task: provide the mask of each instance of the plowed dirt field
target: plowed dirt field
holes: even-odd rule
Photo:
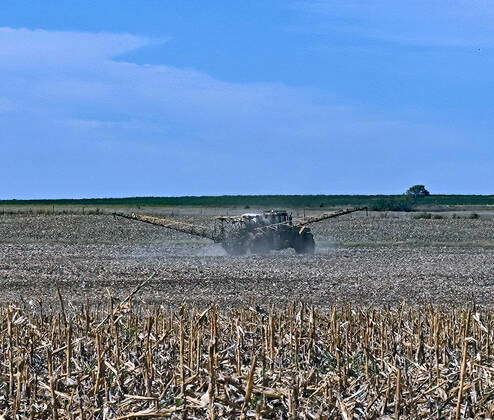
[[[263,256],[229,257],[207,240],[153,226],[103,215],[0,215],[0,302],[23,301],[28,305],[37,305],[41,300],[48,306],[57,302],[57,286],[69,304],[77,305],[85,301],[107,304],[109,294],[121,299],[146,278],[153,277],[139,295],[144,302],[176,305],[186,302],[205,305],[215,302],[222,305],[274,305],[298,301],[324,306],[336,303],[362,304],[429,303],[450,305],[472,301],[489,306],[494,299],[494,221],[486,219],[467,219],[415,220],[409,217],[381,218],[371,214],[367,217],[351,215],[313,225],[313,230],[318,248],[315,256],[299,256],[290,250]],[[210,223],[208,216],[183,216],[191,222]]]

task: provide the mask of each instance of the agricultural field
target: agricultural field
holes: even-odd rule
[[[149,285],[139,295],[143,302],[170,305],[189,303],[204,306],[214,303],[237,306],[260,302],[281,305],[298,300],[310,304],[325,306],[336,303],[383,304],[412,303],[461,304],[467,300],[488,305],[494,296],[493,276],[494,272],[494,220],[486,218],[413,219],[408,213],[385,218],[380,214],[362,212],[312,225],[317,247],[315,256],[298,256],[291,249],[264,256],[230,257],[210,241],[139,222],[117,219],[107,215],[29,215],[17,214],[0,216],[0,279],[2,290],[0,300],[4,302],[22,299],[35,302],[41,300],[47,304],[55,300],[57,286],[69,301],[98,303],[105,296],[122,297],[145,278],[152,276]],[[167,216],[207,225],[214,217],[198,213]]]
[[[0,212],[0,411],[6,418],[35,419],[258,418],[354,419],[491,418],[494,410],[493,376],[494,220],[490,213],[453,212],[436,214],[360,212],[313,225],[317,248],[314,256],[298,256],[291,249],[262,256],[230,257],[210,241],[154,226],[101,214],[103,210],[86,213]],[[153,208],[153,213],[204,225],[211,224],[215,209],[185,209]]]

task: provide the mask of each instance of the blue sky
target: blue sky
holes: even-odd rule
[[[217,1],[131,0],[2,0],[0,7],[0,139],[2,152],[0,198],[41,198],[234,194],[350,194],[403,193],[410,184],[423,183],[434,193],[492,194],[494,155],[494,7],[489,0],[428,1],[354,0]]]

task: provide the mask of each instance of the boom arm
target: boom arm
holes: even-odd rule
[[[359,211],[363,210],[367,210],[367,207],[362,207],[358,208],[341,210],[331,213],[325,213],[318,216],[304,218],[297,221],[295,221],[294,225],[300,227],[306,226],[306,225],[310,224],[324,220],[337,217]]]
[[[114,216],[120,217],[132,220],[135,220],[143,222],[168,228],[174,230],[192,235],[210,239],[217,242],[217,237],[207,228],[199,225],[195,225],[187,223],[170,220],[153,216],[141,215],[133,213],[130,214],[126,213],[113,213]]]

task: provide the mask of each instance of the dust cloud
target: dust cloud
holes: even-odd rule
[[[214,243],[216,244],[211,244],[204,247],[198,250],[195,255],[197,256],[214,257],[219,257],[228,256],[228,255],[224,248],[219,244]]]
[[[327,254],[331,253],[336,249],[337,245],[338,244],[334,241],[330,240],[317,240],[316,243],[315,253],[318,254]]]

